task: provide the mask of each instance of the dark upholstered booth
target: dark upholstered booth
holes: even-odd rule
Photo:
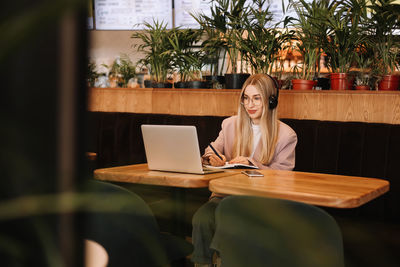
[[[354,258],[359,254],[368,254],[368,247],[374,254],[378,250],[382,250],[386,259],[391,257],[391,251],[400,250],[400,206],[400,125],[396,125],[376,123],[323,121],[291,119],[281,119],[294,129],[298,136],[298,144],[296,150],[296,171],[312,172],[381,178],[390,181],[390,191],[384,195],[359,208],[347,210],[331,209],[325,209],[338,219],[344,233],[345,253]],[[204,116],[185,116],[158,114],[141,114],[123,113],[89,112],[89,146],[86,151],[97,152],[97,161],[94,167],[98,168],[146,162],[140,127],[141,124],[160,124],[195,125],[198,132],[200,148],[202,152],[210,141],[214,140],[218,134],[221,122],[226,117]],[[361,256],[354,263],[348,260],[347,266],[357,266],[361,264],[365,266],[374,266],[375,262],[367,257],[363,260]],[[367,249],[361,252],[346,249],[346,245],[353,245],[353,239],[361,240]],[[204,189],[202,198],[195,190],[190,192],[188,198],[206,201],[208,193]],[[357,225],[356,230],[360,230],[359,236],[354,236],[356,232],[353,228]],[[366,231],[368,236],[363,235]],[[391,266],[389,261],[387,265]]]

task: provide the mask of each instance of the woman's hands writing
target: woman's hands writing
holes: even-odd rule
[[[223,159],[219,158],[216,154],[211,154],[209,157],[209,161],[210,165],[215,166],[221,166],[225,165],[226,159],[226,157],[220,153],[219,154],[222,158]]]
[[[226,161],[226,157],[221,153],[218,151],[210,144],[209,146],[212,150],[214,153],[215,154],[211,154],[208,159],[210,165],[215,166],[221,166],[225,165]],[[251,164],[247,158],[242,156],[239,156],[229,161],[230,164],[243,164],[247,165]]]
[[[237,157],[229,161],[229,163],[234,164],[242,164],[251,165],[251,164],[246,157],[240,156]]]

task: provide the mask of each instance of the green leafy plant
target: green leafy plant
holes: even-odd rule
[[[238,67],[238,63],[243,59],[241,58],[242,44],[244,39],[245,31],[245,27],[243,18],[248,17],[249,13],[249,6],[245,6],[245,0],[216,0],[215,2],[219,4],[221,8],[224,8],[226,16],[227,21],[226,22],[228,28],[224,34],[225,48],[229,57],[229,60],[232,73],[243,73],[244,65],[240,63],[240,70]]]
[[[171,44],[169,38],[171,31],[167,31],[167,24],[162,21],[153,20],[153,24],[148,23],[144,23],[145,29],[144,31],[136,32],[132,34],[131,38],[140,40],[142,44],[136,44],[132,46],[137,49],[136,50],[144,54],[144,58],[143,58],[138,61],[138,65],[142,65],[149,69],[152,79],[156,82],[167,82],[169,76],[172,72],[172,62],[171,53],[165,53],[171,49]]]
[[[279,56],[273,65],[274,66],[272,71],[271,75],[276,78],[277,81],[279,86],[280,86],[280,89],[286,89],[289,87],[291,79],[292,79],[289,74],[285,69],[285,61],[284,56],[280,55]]]
[[[293,71],[295,75],[298,79],[309,80],[313,80],[313,78],[316,72],[317,65],[317,61],[318,61],[320,56],[320,52],[314,45],[314,44],[304,40],[305,41],[300,41],[296,43],[295,48],[298,51],[303,55],[303,60],[298,64],[293,67]]]
[[[130,59],[128,55],[124,54],[122,54],[119,58],[115,60],[112,66],[111,70],[116,76],[120,77],[120,82],[119,86],[122,87],[127,87],[128,83],[130,79],[135,77],[136,75],[136,71],[135,66],[131,60]]]
[[[273,16],[268,7],[264,8],[267,0],[256,0],[254,5],[249,7],[248,16],[242,18],[244,27],[247,33],[247,37],[242,39],[240,44],[242,57],[249,62],[254,73],[272,73],[274,64],[279,58],[280,52],[286,48],[293,34],[293,31],[282,31],[277,29],[277,25],[281,23],[281,22],[274,24],[273,21]]]
[[[204,52],[195,44],[200,41],[201,35],[201,31],[197,30],[189,29],[181,29],[177,28],[172,31],[169,37],[169,40],[171,45],[171,49],[165,52],[171,56],[173,65],[175,70],[179,72],[181,81],[197,80],[201,80],[201,71],[204,64]]]
[[[398,64],[399,50],[399,37],[393,33],[400,28],[400,5],[393,0],[371,0],[368,6],[372,14],[368,22],[367,29],[369,37],[374,44],[374,57],[378,60],[376,66],[380,75],[391,74],[395,71]]]
[[[323,48],[327,55],[327,65],[331,70],[332,72],[343,73],[348,73],[355,59],[357,49],[364,41],[367,37],[365,34],[364,22],[367,18],[366,2],[363,0],[349,0],[347,1],[334,1],[328,5],[325,13],[324,13],[322,18],[328,28],[327,36],[323,39]]]
[[[215,76],[219,75],[223,75],[225,69],[226,51],[224,47],[225,43],[222,37],[224,36],[227,30],[226,23],[226,19],[227,21],[225,10],[218,5],[212,4],[210,6],[211,17],[203,13],[191,13],[191,16],[199,23],[202,34],[203,32],[201,45],[204,52],[204,62],[210,66],[210,74]]]
[[[299,65],[294,67],[294,72],[298,78],[306,80],[312,80],[314,75],[319,77],[320,68],[319,61],[322,51],[323,43],[320,41],[325,38],[328,31],[327,25],[320,16],[324,14],[328,13],[328,2],[319,0],[314,0],[310,2],[304,0],[300,0],[291,3],[291,5],[294,9],[297,15],[297,18],[290,18],[291,25],[296,29],[293,40],[295,50],[299,52],[302,56],[303,60]]]
[[[363,85],[372,87],[374,79],[377,74],[377,70],[375,67],[376,64],[373,55],[374,55],[374,51],[373,46],[371,46],[366,43],[365,45],[361,46],[360,47],[355,57],[355,58],[357,65],[358,70],[355,77],[355,81],[356,85]]]
[[[247,6],[246,0],[211,0],[210,5],[211,17],[203,14],[192,14],[192,15],[200,25],[206,37],[202,45],[205,52],[206,58],[211,64],[211,72],[213,75],[222,74],[225,66],[225,59],[227,55],[231,73],[238,73],[244,71],[244,65],[242,64],[242,42],[244,39],[246,30],[243,19],[248,17],[251,4]],[[220,58],[222,55],[222,64],[219,65]]]
[[[121,56],[113,61],[112,65],[110,66],[103,64],[103,66],[110,70],[109,71],[108,75],[110,80],[111,80],[115,79],[117,83],[118,87],[127,87],[130,79],[135,77],[136,75],[136,68],[135,66],[127,54],[121,54]]]
[[[86,76],[88,86],[90,87],[94,87],[95,85],[96,80],[99,76],[99,72],[98,74],[96,70],[97,68],[97,67],[96,63],[89,61],[87,71],[87,78]]]

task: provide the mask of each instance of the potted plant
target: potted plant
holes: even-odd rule
[[[338,2],[334,1],[328,5],[328,4],[319,18],[326,24],[328,30],[326,37],[322,39],[322,46],[327,56],[327,65],[331,72],[330,76],[331,80],[331,90],[342,90],[351,89],[354,80],[349,76],[349,72],[355,59],[356,50],[366,37],[363,24],[367,17],[366,5],[366,1],[362,0],[350,0],[348,1]]]
[[[368,32],[374,44],[375,53],[375,58],[378,59],[376,66],[379,73],[379,77],[378,90],[397,90],[399,85],[399,76],[395,75],[396,66],[399,54],[399,44],[393,32],[400,26],[398,14],[393,11],[396,10],[400,10],[400,5],[395,3],[394,0],[372,0],[368,8],[370,8],[372,14],[368,24]]]
[[[303,56],[303,60],[299,65],[294,66],[293,71],[297,79],[292,79],[292,90],[310,90],[318,83],[313,80],[316,70],[316,62],[319,58],[320,54],[319,50],[315,47],[314,43],[311,43],[306,40],[296,42],[295,49],[299,51]]]
[[[136,71],[135,67],[133,63],[127,54],[121,54],[120,58],[115,59],[111,67],[109,76],[114,77],[118,87],[128,87],[128,83],[132,83],[132,79],[136,77]]]
[[[145,30],[136,32],[132,34],[131,38],[137,39],[141,39],[141,44],[136,44],[132,46],[137,49],[136,50],[144,54],[144,57],[138,61],[138,65],[145,66],[149,71],[152,78],[151,87],[171,88],[172,84],[168,82],[168,78],[172,73],[172,61],[170,53],[165,53],[171,49],[171,45],[169,38],[171,32],[167,30],[167,24],[162,21],[153,20],[152,24],[144,22]]]
[[[363,61],[363,59],[356,58],[357,62],[357,63],[360,68],[356,74],[355,81],[355,89],[358,90],[370,90],[372,85],[373,77],[371,70],[368,66],[372,63],[373,58],[369,58],[364,61],[365,65],[361,65],[364,64],[359,60]]]
[[[245,28],[243,22],[243,18],[246,18],[249,14],[249,7],[245,5],[247,0],[216,0],[212,2],[220,11],[224,13],[225,24],[226,26],[220,32],[221,36],[221,40],[223,40],[223,46],[227,53],[230,67],[230,73],[225,73],[225,80],[226,88],[233,89],[240,89],[245,81],[251,74],[244,73],[245,68],[242,63],[241,46],[243,39],[244,41]]]
[[[106,87],[114,88],[121,87],[122,84],[120,74],[119,76],[117,72],[116,74],[116,60],[114,60],[111,66],[110,66],[106,64],[102,64],[103,67],[107,69],[107,73],[105,75],[106,80],[107,78],[108,86]]]
[[[324,44],[323,40],[326,38],[328,31],[328,26],[325,20],[330,10],[329,1],[321,0],[306,1],[302,0],[292,1],[288,6],[288,8],[293,8],[297,14],[297,18],[290,18],[290,22],[297,29],[296,33],[297,37],[296,39],[301,43],[305,40],[303,47],[294,48],[302,55],[306,55],[308,53],[304,49],[316,50],[313,52],[318,52],[315,64],[316,64],[313,80],[317,80],[316,88],[325,89],[330,89],[329,79],[325,75],[321,75],[321,58],[327,55],[323,52]],[[310,62],[310,59],[306,59],[302,62]],[[299,76],[296,72],[295,78]],[[303,49],[303,52],[299,51]]]
[[[265,6],[266,0],[259,0],[254,6],[250,6],[247,17],[242,18],[247,35],[241,42],[241,52],[243,59],[249,62],[253,73],[261,73],[272,74],[274,65],[277,65],[280,57],[280,53],[286,48],[293,34],[293,31],[286,31],[278,30],[277,27],[281,22],[273,23],[274,20],[273,15],[269,10],[269,6]]]
[[[368,42],[360,46],[357,52],[355,57],[356,63],[358,70],[355,77],[355,90],[371,90],[374,86],[375,77],[377,73],[375,65],[376,65],[374,57],[374,49],[372,44]]]
[[[176,28],[170,33],[169,40],[172,48],[164,53],[169,53],[175,70],[179,73],[180,81],[175,83],[175,88],[208,88],[207,82],[203,81],[201,71],[204,64],[203,59],[204,58],[203,51],[195,45],[201,39],[201,31],[192,29],[182,29]]]
[[[294,67],[293,71],[297,79],[292,79],[292,86],[293,90],[311,90],[317,83],[314,78],[320,70],[318,63],[321,56],[321,36],[325,35],[327,29],[326,24],[322,23],[319,17],[321,10],[326,12],[327,8],[325,1],[314,0],[310,3],[303,0],[298,0],[300,1],[292,3],[298,18],[290,18],[291,23],[296,30],[293,39],[294,46],[293,49],[302,55],[302,62]]]
[[[98,79],[99,75],[96,70],[97,66],[96,63],[89,61],[88,65],[87,74],[87,78],[86,76],[87,82],[88,87],[94,87],[96,83],[97,77]]]
[[[222,38],[227,30],[226,23],[226,18],[225,11],[219,5],[210,5],[210,9],[211,17],[203,13],[191,13],[191,16],[199,23],[202,34],[203,32],[201,45],[204,53],[204,62],[210,75],[204,76],[206,80],[211,81],[213,88],[222,88],[225,83],[225,78],[223,75],[225,68],[226,51],[224,47],[224,42]]]
[[[286,55],[284,53],[280,53],[273,65],[274,66],[273,69],[272,74],[271,76],[275,78],[278,84],[279,89],[287,89],[290,87],[290,83],[291,79],[288,78],[286,74],[287,74],[285,70],[285,60],[284,60]]]

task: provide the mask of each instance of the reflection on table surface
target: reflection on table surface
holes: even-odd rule
[[[383,194],[389,190],[389,182],[381,179],[327,174],[288,171],[270,170],[259,170],[265,175],[262,177],[249,177],[243,174],[235,174],[210,181],[209,188],[212,192],[231,195],[248,195],[263,196],[293,200],[321,206],[340,208],[354,208],[362,205]]]
[[[147,164],[136,164],[134,165],[129,165],[117,167],[98,169],[94,171],[94,175],[95,179],[108,181],[132,183],[155,185],[168,186],[187,188],[195,188],[208,187],[209,182],[210,180],[234,174],[238,172],[237,170],[227,170],[223,172],[202,175],[194,174],[171,172],[155,171],[149,170]]]

